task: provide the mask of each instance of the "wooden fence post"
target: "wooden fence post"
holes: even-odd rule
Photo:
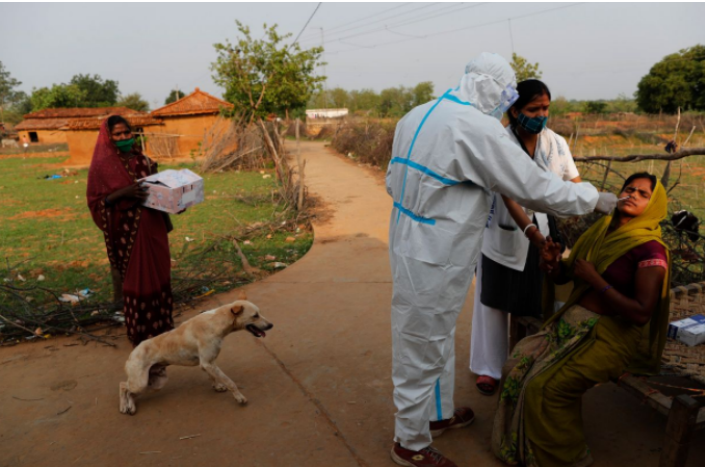
[[[299,172],[298,195],[297,207],[298,211],[301,211],[303,205],[304,189],[304,167],[302,163],[301,155],[300,142],[300,120],[301,119],[297,118],[295,127],[296,143],[296,149],[297,153],[296,155]]]

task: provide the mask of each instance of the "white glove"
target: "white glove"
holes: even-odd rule
[[[608,214],[612,212],[615,208],[619,199],[613,193],[605,192],[599,192],[598,195],[598,200],[595,207],[595,211],[604,214]]]

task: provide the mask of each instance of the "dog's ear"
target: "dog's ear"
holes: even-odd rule
[[[241,305],[237,305],[233,307],[232,307],[230,311],[234,316],[238,316],[241,315],[244,310],[244,307]]]
[[[240,290],[238,296],[239,299],[242,300],[247,300],[247,296],[245,291],[244,290]]]

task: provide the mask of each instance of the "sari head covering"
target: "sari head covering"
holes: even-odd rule
[[[650,321],[644,326],[641,340],[629,370],[638,373],[658,373],[660,366],[660,361],[666,340],[669,317],[670,253],[662,239],[660,223],[667,215],[668,196],[662,184],[657,180],[651,198],[642,214],[634,218],[611,233],[606,234],[614,216],[606,216],[599,220],[579,238],[565,264],[571,271],[577,258],[593,263],[598,273],[602,275],[613,262],[634,248],[650,241],[656,241],[665,247],[669,266],[664,279],[659,300]],[[553,322],[574,304],[578,303],[591,286],[576,277],[573,290],[566,303],[547,323]]]
[[[108,124],[109,117],[102,121],[97,141],[89,169],[87,188],[87,203],[94,221],[99,228],[105,232],[107,228],[104,224],[101,214],[101,204],[108,195],[133,183],[134,179],[129,173],[119,156],[118,150],[111,138],[111,134]]]
[[[106,197],[118,190],[135,183],[138,178],[135,174],[136,169],[140,176],[146,176],[149,169],[149,160],[134,147],[128,157],[121,157],[115,144],[112,140],[108,123],[109,117],[102,121],[98,138],[89,170],[87,188],[87,202],[93,219],[104,235],[109,260],[112,268],[120,272],[124,278],[130,260],[132,248],[140,223],[142,209],[138,202],[131,199],[119,200],[111,207],[106,206]]]

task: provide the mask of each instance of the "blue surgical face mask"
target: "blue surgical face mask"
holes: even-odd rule
[[[519,111],[518,115],[517,120],[519,124],[523,129],[532,134],[537,134],[541,133],[546,126],[548,118],[544,116],[536,117],[529,117]]]

